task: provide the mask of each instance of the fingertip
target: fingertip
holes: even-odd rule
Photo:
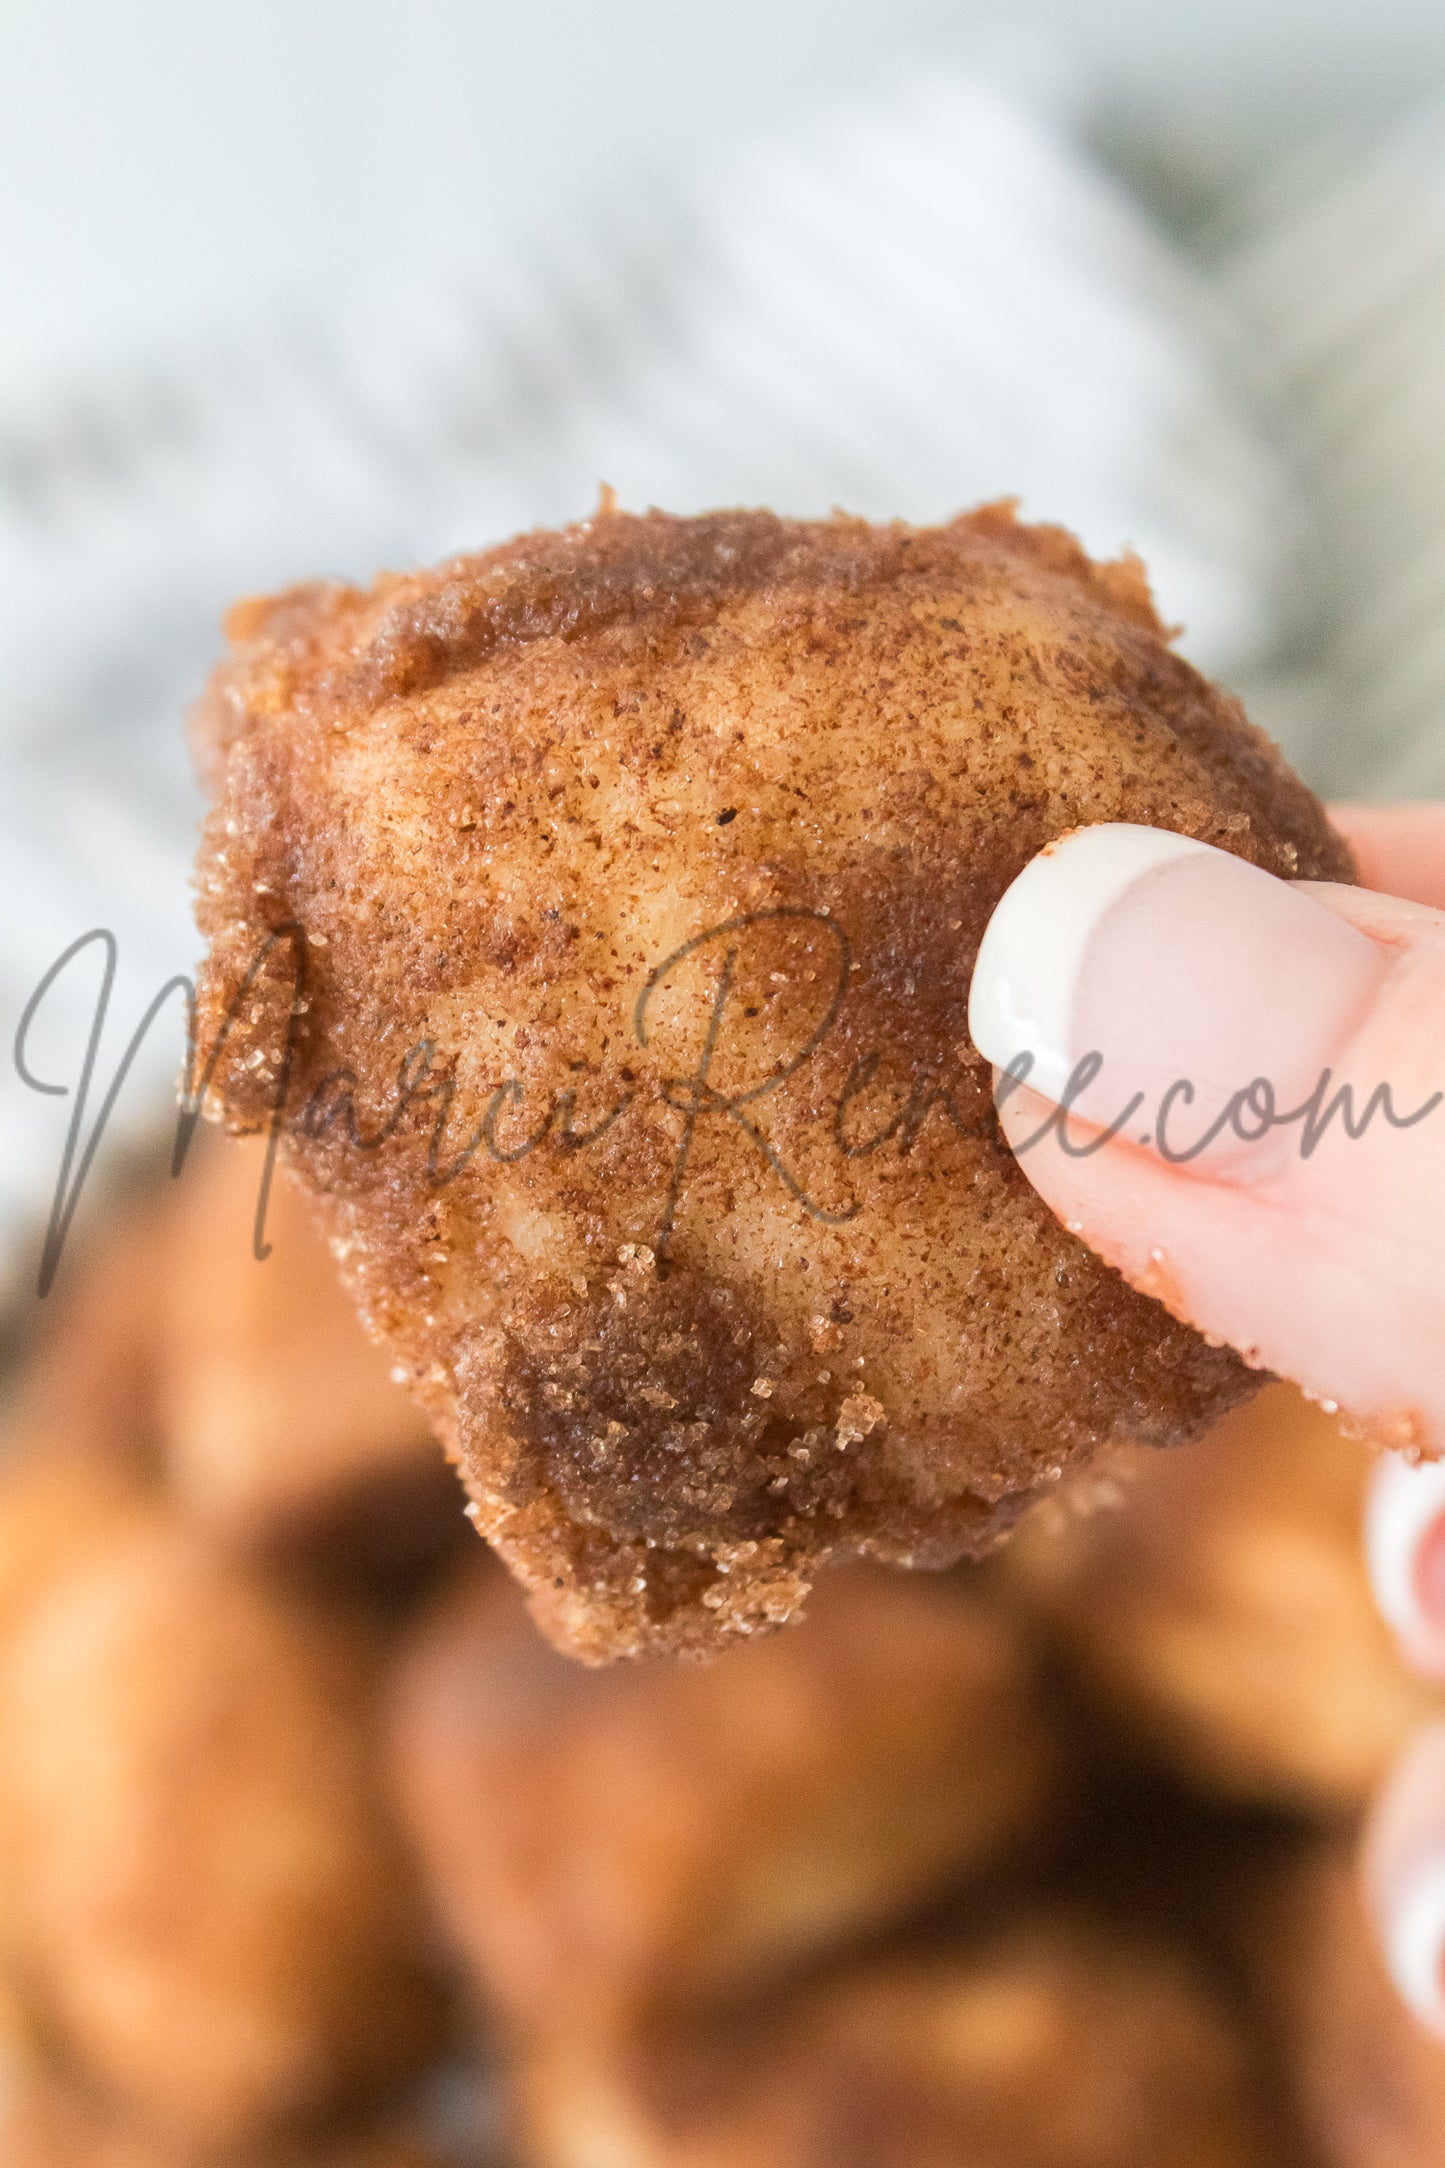
[[[976,1048],[1001,1069],[1028,1054],[1034,1084],[1056,1102],[1063,1100],[1079,1050],[1071,1044],[1077,995],[1099,930],[1142,879],[1183,859],[1212,854],[1209,846],[1170,831],[1128,823],[1106,822],[1083,826],[1049,843],[1015,878],[993,909],[976,957],[969,994],[969,1030]]]
[[[1375,1804],[1362,1855],[1365,1897],[1387,1971],[1398,1993],[1419,2021],[1438,2038],[1445,2039],[1445,1724],[1432,1726],[1408,1747]]]
[[[1096,1131],[1113,1135],[1198,1178],[1257,1182],[1274,1174],[1294,1146],[1293,1132],[1322,1076],[1328,1076],[1377,1000],[1387,969],[1384,951],[1340,913],[1322,907],[1305,886],[1277,879],[1236,855],[1165,830],[1103,822],[1060,837],[1026,866],[994,908],[978,952],[970,989],[969,1030],[978,1050],[1000,1067],[1028,1062],[1028,1082]]]
[[[1367,888],[1439,910],[1445,909],[1445,803],[1428,802],[1385,805],[1332,804],[1330,818],[1347,840],[1355,856],[1361,882]]]
[[[1398,1993],[1418,2020],[1439,2037],[1445,2040],[1445,1852],[1440,1857],[1417,1871],[1412,1882],[1402,1888],[1400,1903],[1376,1925],[1381,1933],[1386,1966]]]
[[[1372,1475],[1366,1503],[1364,1537],[1368,1569],[1377,1604],[1395,1634],[1407,1662],[1428,1676],[1445,1679],[1445,1462],[1410,1463],[1395,1453],[1383,1457]]]

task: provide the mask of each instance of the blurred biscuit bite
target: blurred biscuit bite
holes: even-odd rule
[[[539,1637],[504,1576],[479,1564],[419,1627],[392,1683],[391,1756],[398,1796],[449,1926],[489,1998],[523,2024],[604,2028],[657,2008],[726,1997],[888,1924],[942,1890],[993,1871],[1038,1829],[1058,1797],[1058,1766],[1027,1649],[1012,1624],[960,1581],[902,1582],[859,1568],[826,1584],[798,1632],[731,1651],[708,1665],[644,1665],[591,1674],[554,1653]]]
[[[123,1527],[144,1525],[154,1508],[154,1500],[116,1468],[97,1464],[86,1456],[34,1450],[26,1437],[11,1437],[0,1450],[0,1642],[14,1630],[53,1580],[75,1572],[91,1556],[103,1557]]]
[[[1255,1981],[1261,2029],[1273,2039],[1303,2126],[1322,2168],[1436,2168],[1445,2158],[1445,2047],[1407,2009],[1387,1973],[1367,1911],[1352,1846],[1334,1841],[1315,1844],[1282,1868],[1246,1886],[1239,1928]]]
[[[335,2136],[316,2145],[272,2147],[222,2155],[159,2146],[151,2134],[121,2120],[81,2094],[33,2070],[10,2071],[0,2083],[0,2155],[7,2168],[456,2168],[453,2164],[406,2138],[360,2134]]]
[[[69,1245],[50,1295],[20,1313],[28,1357],[7,1381],[0,1403],[0,1641],[54,1576],[73,1570],[114,1541],[119,1528],[152,1512],[161,1482],[154,1313],[169,1220],[169,1198],[154,1195],[122,1202],[98,1235]]]
[[[47,2063],[163,2148],[219,2155],[303,2135],[410,2078],[433,2048],[442,2016],[411,1872],[377,1797],[371,1708],[375,1653],[355,1624],[281,1598],[156,1511],[48,1582],[0,1643],[0,1971]]]
[[[166,1474],[180,1507],[222,1541],[252,1555],[307,1564],[334,1578],[406,1578],[466,1535],[460,1486],[419,1410],[391,1379],[386,1356],[371,1343],[337,1282],[335,1266],[307,1202],[283,1169],[277,1169],[266,1203],[263,1235],[271,1253],[259,1261],[254,1248],[256,1213],[266,1168],[266,1144],[206,1136],[178,1182],[155,1319]]]
[[[1289,2156],[1258,2071],[1236,2022],[1185,1958],[1170,1948],[1072,1913],[1020,1917],[969,1950],[868,1963],[792,1998],[701,2027],[599,2046],[564,2037],[540,2044],[519,2081],[522,2154],[530,2168],[1013,2168],[1283,2168]]]
[[[1027,1522],[997,1563],[1001,1572],[1048,1619],[1084,1695],[1136,1745],[1213,1793],[1331,1818],[1356,1814],[1414,1729],[1442,1707],[1441,1691],[1411,1675],[1375,1605],[1366,1573],[1361,1526],[1372,1453],[1290,1387],[1276,1385],[1233,1414],[1189,1452],[1126,1451],[1110,1463],[1114,1495],[1087,1513],[1071,1513],[1063,1502]]]
[[[10,1321],[25,1358],[6,1377],[0,1401],[0,1460],[17,1451],[109,1469],[132,1480],[154,1479],[159,1471],[157,1389],[156,1317],[175,1208],[175,1193],[167,1186],[152,1185],[96,1199],[96,1220],[81,1213],[72,1225],[46,1296],[27,1293]]]

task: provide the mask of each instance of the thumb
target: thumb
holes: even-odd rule
[[[1347,887],[1280,881],[1228,853],[1158,830],[1110,824],[1074,831],[1029,864],[996,907],[980,950],[970,1000],[974,1044],[999,1070],[1000,1121],[1025,1173],[1057,1215],[1133,1284],[1255,1365],[1278,1372],[1385,1444],[1445,1451],[1445,912]]]

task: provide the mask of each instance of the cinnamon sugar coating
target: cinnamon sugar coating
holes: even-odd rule
[[[197,753],[217,792],[200,859],[201,1048],[216,1050],[210,1093],[234,1128],[260,1127],[283,1095],[284,1152],[319,1197],[350,1288],[462,1466],[481,1528],[527,1585],[548,1636],[583,1658],[709,1647],[796,1614],[820,1565],[857,1555],[924,1567],[988,1549],[1036,1494],[1105,1441],[1187,1439],[1251,1389],[1245,1370],[1125,1284],[1057,1226],[996,1134],[988,1069],[967,1040],[967,987],[981,930],[1004,887],[1047,840],[1083,822],[1129,819],[1197,835],[1282,875],[1348,879],[1349,857],[1318,806],[1237,706],[1169,650],[1137,561],[1095,566],[1060,529],[1026,527],[995,505],[934,531],[734,512],[687,520],[615,514],[361,590],[313,586],[233,614],[233,650],[196,715]]]

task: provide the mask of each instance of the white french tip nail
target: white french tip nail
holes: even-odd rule
[[[1377,1604],[1413,1663],[1445,1677],[1445,1620],[1432,1619],[1422,1604],[1420,1568],[1422,1545],[1445,1521],[1445,1462],[1413,1464],[1391,1454],[1381,1461],[1372,1475],[1367,1501],[1364,1532],[1367,1563]]]
[[[1004,1070],[1026,1051],[1033,1059],[1026,1083],[1058,1103],[1082,1050],[1073,1048],[1071,1027],[1075,997],[1087,949],[1103,916],[1141,878],[1174,859],[1210,850],[1211,846],[1168,831],[1125,823],[1103,823],[1074,831],[1047,846],[1013,881],[993,911],[980,946],[970,989],[969,1027],[974,1046],[997,1067]]]
[[[1399,1994],[1419,2021],[1438,2036],[1445,2032],[1445,1859],[1422,1865],[1402,1890],[1392,1918],[1385,1924],[1384,1952],[1389,1973]]]

